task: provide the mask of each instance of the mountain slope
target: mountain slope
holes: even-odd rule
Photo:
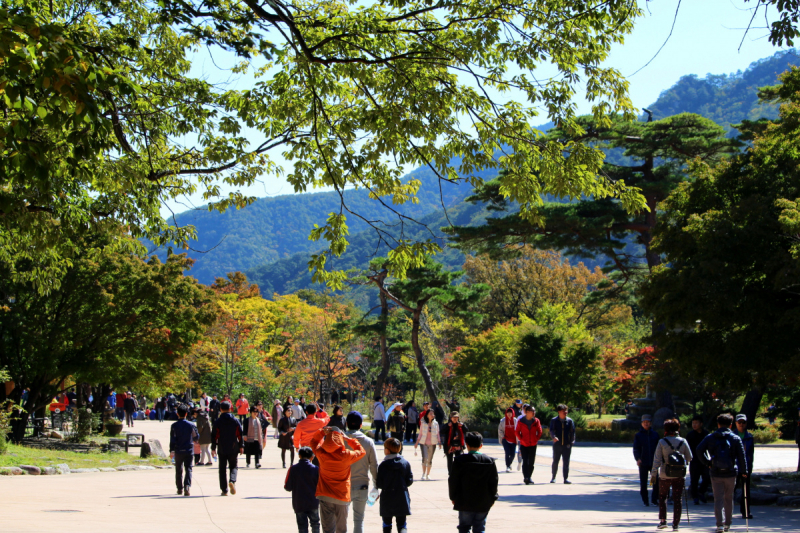
[[[787,50],[753,63],[745,71],[730,75],[709,75],[702,79],[694,75],[682,77],[673,87],[661,93],[657,101],[648,107],[656,119],[684,112],[698,113],[714,120],[728,128],[744,119],[777,118],[777,106],[760,104],[757,99],[758,87],[777,84],[780,73],[788,69],[790,65],[800,65],[800,55],[794,50]],[[321,288],[311,283],[311,275],[307,270],[308,252],[296,254],[273,263],[260,265],[247,271],[248,277],[262,287],[262,294],[269,295],[275,292],[283,294],[310,287]],[[370,259],[376,254],[376,239],[372,231],[351,236],[351,245],[345,256],[333,262],[334,268],[365,267]],[[449,210],[451,222],[457,225],[480,224],[489,216],[483,207],[462,202]],[[450,268],[459,268],[463,263],[463,255],[454,249],[448,248],[436,258]],[[422,218],[432,228],[438,228],[449,224],[441,211]],[[605,262],[599,258],[595,261],[586,261],[588,267]],[[441,233],[437,231],[441,244],[446,242]],[[385,254],[385,250],[378,248],[377,255]],[[416,235],[422,238],[422,230]],[[613,158],[618,154],[609,154]]]

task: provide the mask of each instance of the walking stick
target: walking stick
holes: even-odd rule
[[[685,478],[684,480],[684,492],[683,490],[684,499],[686,506],[687,524],[690,524],[689,508],[688,501],[688,496],[685,489]]]
[[[746,528],[748,533],[749,533],[749,501],[748,494],[747,486],[748,488],[747,478],[743,478],[743,496],[745,505],[746,519]]]

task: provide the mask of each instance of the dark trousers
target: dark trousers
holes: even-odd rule
[[[226,454],[218,452],[219,477],[220,487],[223,492],[228,492],[228,481],[236,483],[238,471],[238,454],[236,453]],[[228,476],[228,469],[229,471],[229,479]]]
[[[743,518],[751,515],[750,500],[750,476],[744,477],[738,476],[737,481],[738,487],[742,489],[742,495],[740,503],[740,509]]]
[[[294,458],[295,452],[294,448],[289,449],[289,450],[291,454],[290,457],[290,464],[291,466],[294,462]],[[281,454],[282,462],[285,467],[285,456],[287,451],[286,449],[282,449]]]
[[[262,452],[260,444],[256,441],[254,442],[245,442],[245,449],[246,465],[249,466],[251,456],[255,456],[255,464],[260,466],[261,455],[262,457]]]
[[[652,465],[647,465],[643,463],[639,466],[640,484],[640,492],[643,503],[647,504],[651,502],[656,505],[657,501],[658,489],[659,482],[657,476],[652,491],[651,499],[648,501],[648,482],[651,475]]]
[[[397,527],[398,532],[406,528],[406,515],[383,515],[381,516],[383,523],[383,533],[391,533],[392,527],[392,518],[394,517]]]
[[[527,480],[531,479],[534,469],[537,447],[536,445],[532,446],[523,446],[521,443],[519,446],[522,459],[522,468],[523,478]]]
[[[516,448],[516,443],[507,442],[509,441],[502,439],[502,444],[505,454],[505,463],[507,468],[511,468],[515,456]]]
[[[247,419],[248,418],[250,417],[246,414],[244,415],[237,415],[240,422],[243,427],[244,427],[245,424]]]
[[[563,458],[563,468],[562,466],[563,479],[566,481],[569,475],[569,469],[572,445],[563,445],[559,442],[553,444],[552,479],[555,479],[558,472],[559,463]]]
[[[418,429],[416,423],[408,423],[405,434],[405,440],[410,441],[415,441],[417,436],[417,431]]]
[[[673,495],[673,525],[679,524],[682,511],[682,500],[685,483],[684,478],[658,479],[658,495],[659,517],[660,521],[666,521],[667,513],[667,502],[671,487]]]
[[[800,472],[800,444],[798,444],[799,455],[798,456],[798,463],[797,472]]]
[[[446,454],[447,464],[448,474],[450,474],[454,458],[462,454],[464,452],[461,450],[457,450]]]
[[[458,517],[459,523],[457,527],[459,533],[483,533],[485,530],[486,519],[488,515],[488,512],[481,512],[459,511]]]
[[[385,421],[381,420],[375,420],[372,424],[374,431],[374,439],[377,441],[381,440],[381,441],[386,439]]]
[[[176,486],[179,491],[190,487],[191,485],[193,463],[192,465],[193,453],[178,453],[176,452],[174,457],[175,465],[175,476]]]
[[[691,461],[689,471],[690,469],[690,489],[691,495],[694,500],[702,499],[705,500],[705,496],[710,486],[710,476],[708,467],[701,464],[698,459]],[[702,477],[702,483],[700,480]]]
[[[309,524],[312,533],[320,533],[320,523],[319,510],[315,509],[311,511],[296,512],[296,519],[299,533],[309,533]]]
[[[161,408],[158,408],[156,409],[157,413],[157,418],[159,422],[163,422],[165,413],[165,409]]]

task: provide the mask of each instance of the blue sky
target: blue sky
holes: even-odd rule
[[[633,33],[626,37],[625,43],[614,47],[607,64],[616,68],[624,75],[629,77],[631,99],[638,109],[655,102],[661,92],[669,88],[684,75],[695,74],[702,77],[709,73],[715,74],[732,73],[746,68],[752,62],[771,55],[781,49],[769,44],[763,13],[757,17],[750,32],[745,36],[745,29],[750,21],[755,0],[681,0],[676,20],[675,15],[679,0],[639,0],[645,14],[637,22]],[[260,197],[293,193],[292,188],[280,178],[265,175],[260,182],[241,190],[249,195]],[[198,56],[194,71],[203,73],[211,79],[222,80],[226,75],[214,67],[214,63],[206,57]],[[184,202],[173,202],[169,205],[176,213],[203,203],[199,198],[192,198]],[[587,102],[578,100],[581,113],[590,112],[590,106]],[[656,55],[670,33],[674,20],[675,24],[671,36],[661,51]],[[231,86],[242,88],[243,81],[233,82]],[[164,215],[168,215],[170,210],[164,209]],[[221,58],[215,58],[218,65]],[[639,70],[651,60],[650,64]]]

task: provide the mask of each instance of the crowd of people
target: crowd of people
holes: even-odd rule
[[[405,445],[413,444],[415,458],[421,452],[422,481],[429,480],[437,447],[445,454],[450,498],[458,515],[459,532],[484,532],[487,515],[497,498],[498,472],[494,459],[481,453],[483,435],[472,431],[461,421],[456,399],[445,403],[450,410],[447,416],[439,403],[425,402],[418,411],[413,402],[392,404],[387,408],[379,396],[372,405],[372,434],[363,431],[364,416],[355,410],[345,414],[342,407],[334,404],[329,413],[321,402],[304,403],[301,398],[274,402],[269,413],[259,401],[251,406],[243,394],[235,400],[204,397],[191,409],[181,404],[175,409],[179,419],[171,428],[170,451],[175,463],[177,494],[190,495],[192,466],[218,464],[221,495],[235,494],[240,454],[245,456],[245,466],[259,468],[271,424],[286,474],[285,489],[291,492],[299,532],[345,533],[351,506],[354,533],[363,533],[366,506],[373,504],[380,493],[380,513],[385,533],[391,532],[393,523],[399,532],[405,533],[412,506],[407,488],[415,481]],[[680,437],[680,422],[676,419],[665,420],[663,436],[653,429],[651,416],[643,416],[633,444],[633,454],[640,471],[640,492],[644,506],[658,505],[658,530],[667,528],[667,504],[673,505],[672,528],[677,531],[681,521],[686,474],[690,476],[689,491],[696,506],[705,501],[709,486],[714,493],[714,511],[718,532],[726,532],[731,527],[735,488],[742,490],[741,511],[743,518],[752,519],[748,501],[754,454],[754,441],[747,429],[747,416],[719,415],[716,431],[709,433],[698,416],[686,438]],[[537,447],[545,432],[533,406],[516,399],[498,423],[498,436],[504,452],[505,472],[512,473],[515,458],[525,484],[532,484]],[[566,405],[558,405],[549,426],[553,457],[550,483],[555,483],[561,466],[563,483],[569,484],[570,455],[578,432]],[[382,444],[384,457],[379,461],[378,446]]]

